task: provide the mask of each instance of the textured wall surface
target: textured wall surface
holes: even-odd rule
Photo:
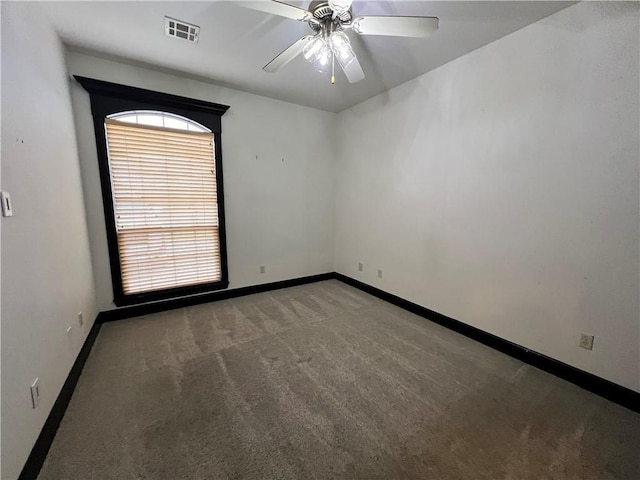
[[[15,216],[2,219],[1,255],[2,259],[2,479],[11,480],[17,477],[65,380],[96,315],[93,279],[74,124],[62,44],[41,13],[38,5],[25,2],[2,2],[2,190],[11,193]],[[38,377],[41,397],[39,408],[33,409],[31,404],[30,384]],[[80,327],[77,315],[82,310],[85,324]]]
[[[639,28],[638,3],[583,2],[527,27],[425,75],[340,114],[339,162],[337,167],[336,252],[337,271],[544,354],[636,390],[640,390],[639,247]],[[576,347],[580,332],[596,335],[593,352]],[[364,263],[364,272],[357,271],[358,261]],[[383,269],[383,279],[377,278],[377,269]]]

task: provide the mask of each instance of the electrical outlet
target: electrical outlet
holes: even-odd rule
[[[584,333],[581,333],[579,343],[579,347],[589,350],[593,350],[594,337],[593,335],[589,335]]]
[[[363,271],[363,265],[362,263],[358,263],[358,271],[361,272]]]
[[[36,378],[33,382],[30,388],[31,393],[32,407],[34,409],[38,407],[40,402],[39,380],[39,378]]]
[[[78,321],[80,326],[83,326],[84,322],[83,317],[83,313],[81,310],[78,314]]]
[[[13,209],[10,194],[7,192],[0,192],[2,215],[5,217],[9,217],[13,216]]]
[[[383,270],[379,269],[378,268],[377,274],[378,278],[383,278]]]
[[[264,274],[266,271],[266,269],[264,265],[261,265],[259,268],[259,272],[260,274]]]

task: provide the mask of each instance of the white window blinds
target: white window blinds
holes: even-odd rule
[[[204,133],[135,124],[108,119],[105,122],[116,229],[121,268],[123,290],[125,295],[221,281],[221,268],[216,180],[213,133]]]

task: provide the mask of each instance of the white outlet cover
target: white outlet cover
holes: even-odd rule
[[[579,347],[589,350],[593,350],[594,336],[595,335],[591,335],[583,333],[582,333],[579,340]]]
[[[5,217],[9,217],[13,216],[13,211],[11,199],[9,192],[0,192],[1,205],[2,211],[2,215]]]

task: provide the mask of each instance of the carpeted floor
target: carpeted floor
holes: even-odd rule
[[[92,351],[39,478],[43,480],[138,479],[595,479],[640,479],[640,415],[334,280],[105,324]]]

